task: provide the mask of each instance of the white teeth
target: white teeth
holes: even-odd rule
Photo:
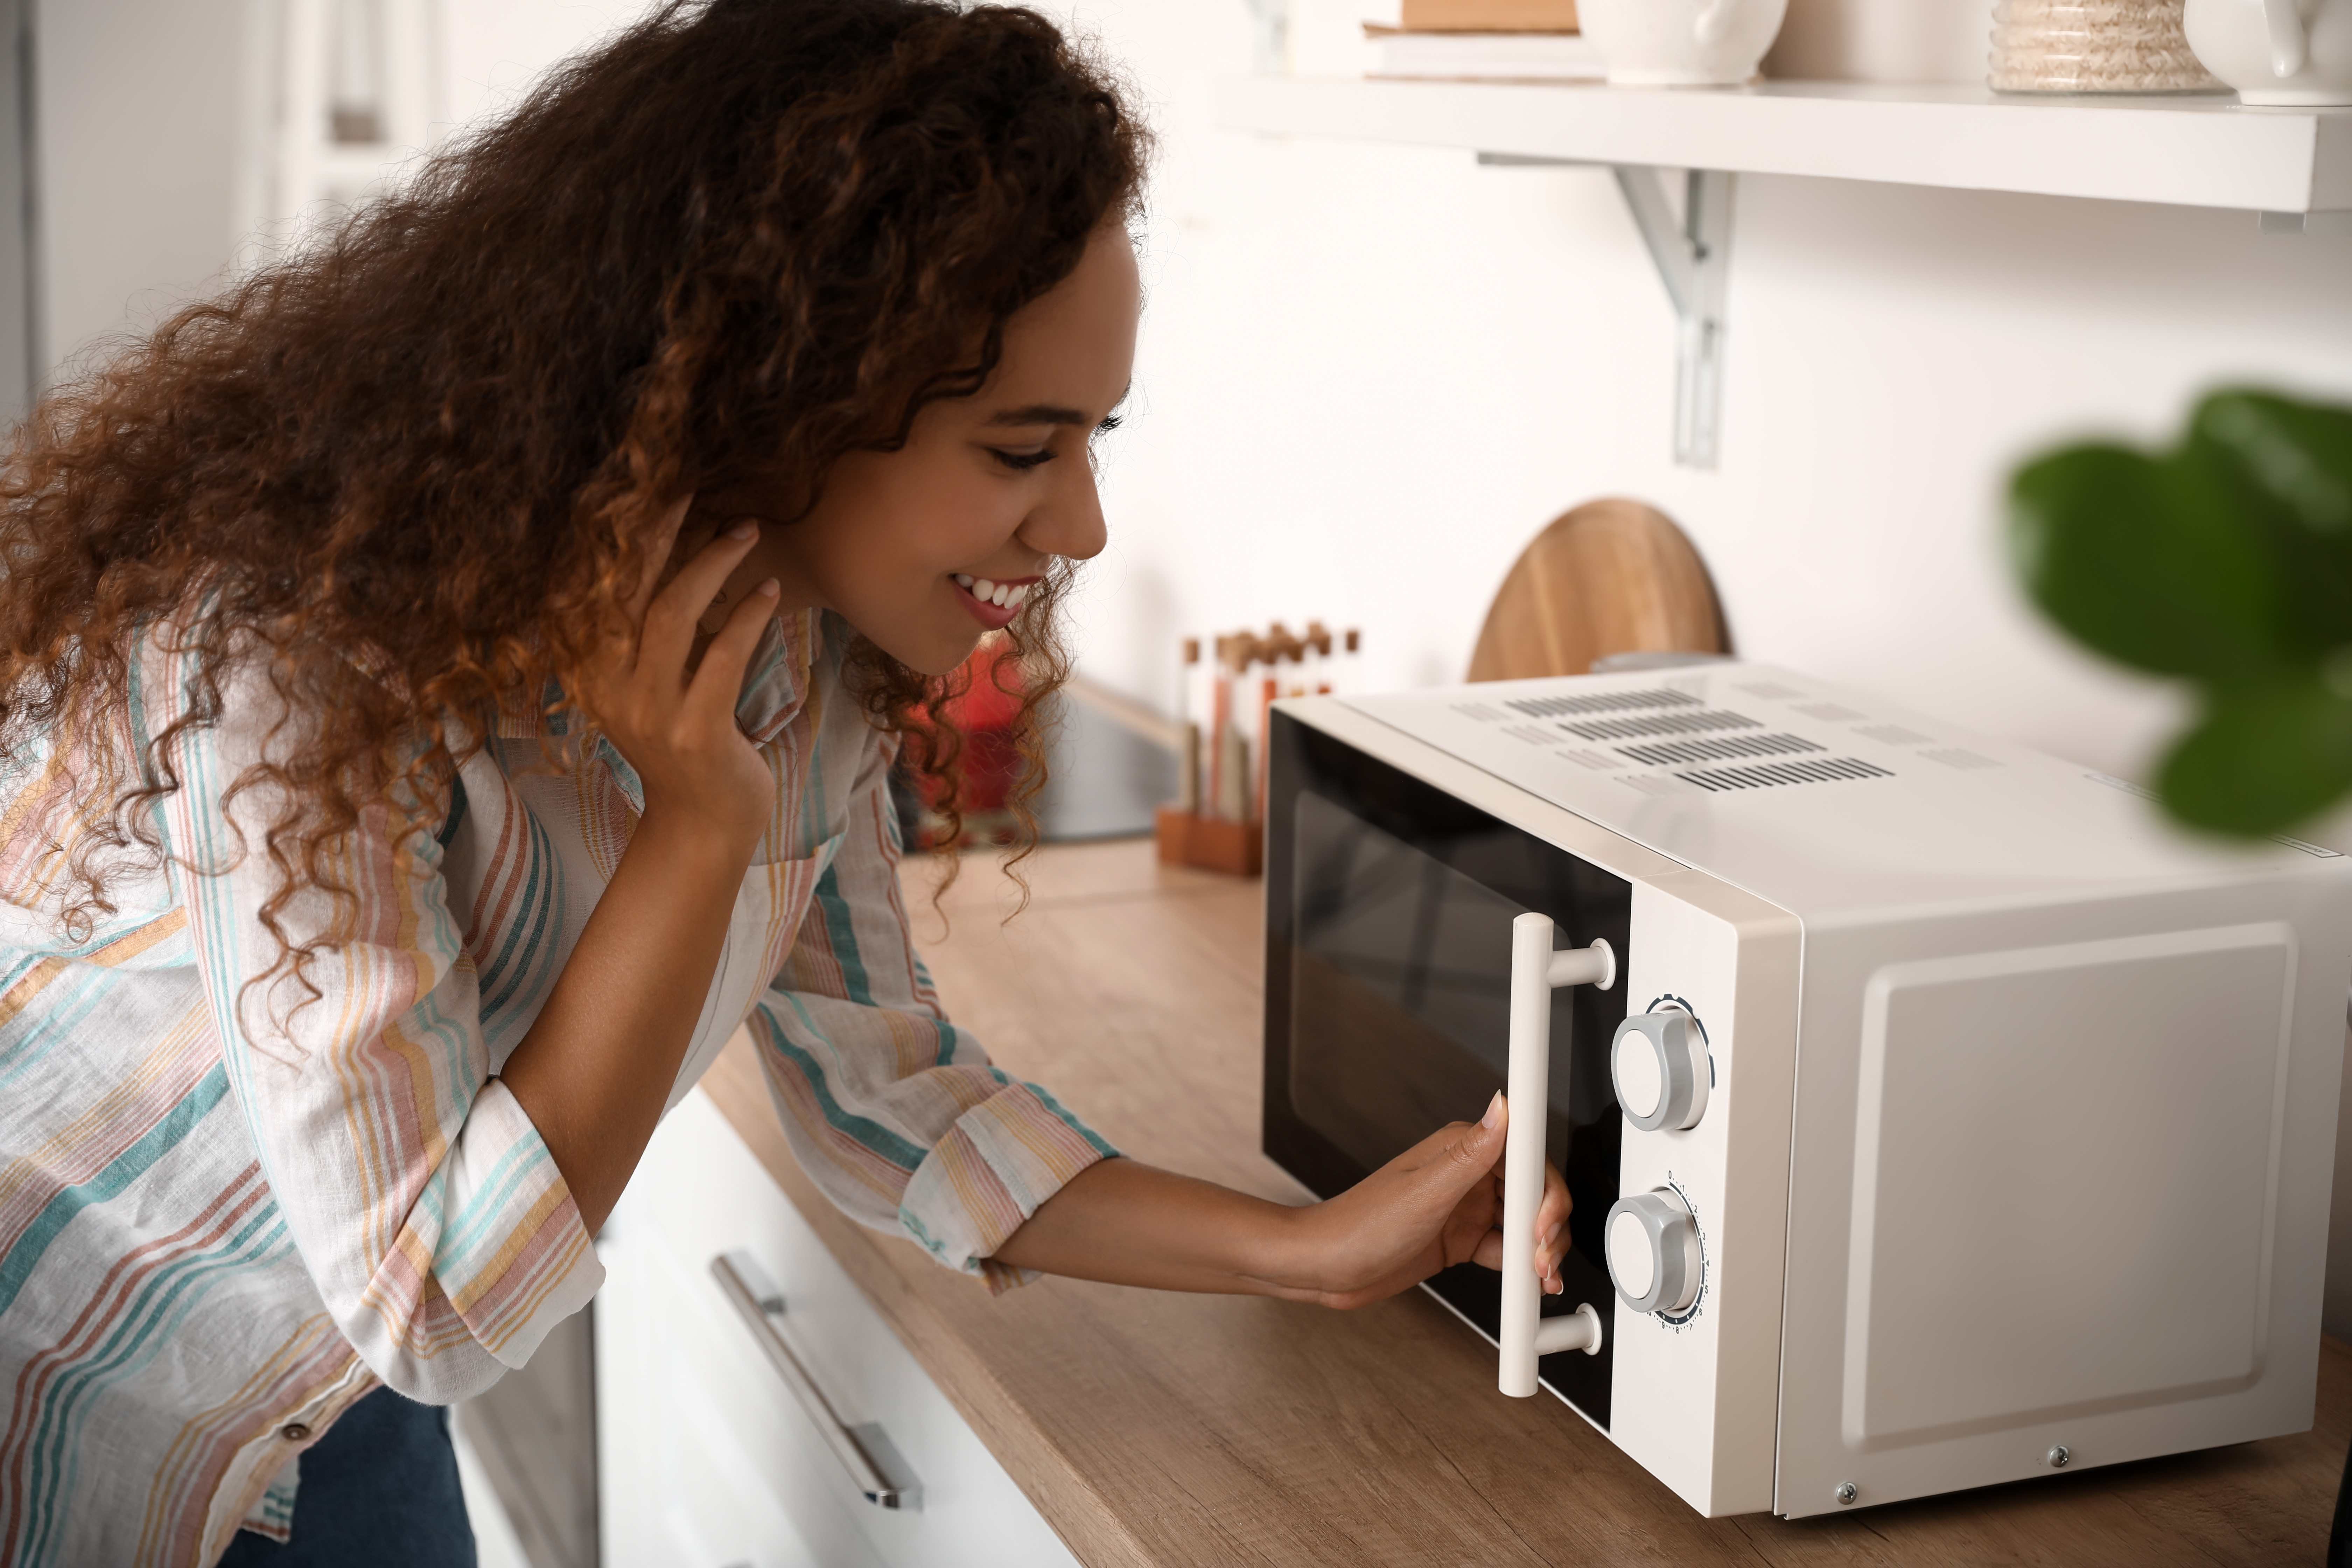
[[[1033,583],[998,583],[984,577],[975,578],[968,574],[951,574],[954,580],[976,599],[1000,608],[1016,609],[1028,598]]]

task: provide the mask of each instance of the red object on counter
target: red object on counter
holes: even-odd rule
[[[994,837],[997,825],[982,819],[1003,813],[1024,764],[1014,740],[1014,728],[1024,702],[1024,686],[1019,662],[1008,637],[993,635],[984,637],[951,679],[957,693],[942,705],[940,716],[962,739],[957,770],[959,777],[958,805],[971,837]],[[927,810],[936,811],[943,802],[940,785],[927,774],[914,770],[911,774]],[[930,739],[929,730],[918,728],[908,739],[908,761],[919,765]]]

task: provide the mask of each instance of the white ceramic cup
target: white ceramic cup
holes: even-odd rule
[[[1788,0],[1580,0],[1578,10],[1582,31],[1607,64],[1610,83],[1637,86],[1733,86],[1750,80],[1782,25]]]
[[[2188,0],[2183,25],[2191,50],[2212,75],[2238,89],[2241,100],[2248,105],[2295,107],[2352,105],[2352,0]]]

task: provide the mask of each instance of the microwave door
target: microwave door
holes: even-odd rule
[[[1476,1119],[1507,1079],[1513,920],[1529,910],[1551,917],[1566,947],[1602,940],[1625,953],[1631,885],[1336,741],[1277,715],[1269,802],[1266,1134],[1268,1152],[1320,1194],[1343,1189],[1448,1122]],[[1613,1298],[1602,1248],[1603,1220],[1618,1194],[1621,1122],[1608,1075],[1607,1047],[1626,1008],[1622,988],[1602,994],[1587,985],[1553,994],[1547,1149],[1566,1177],[1573,1205],[1563,1296],[1545,1300],[1547,1316],[1589,1302],[1606,1317]],[[1598,1425],[1608,1425],[1609,1353],[1545,1357],[1542,1379]],[[1497,1333],[1501,1296],[1495,1273],[1470,1264],[1443,1272],[1430,1290],[1491,1339]]]

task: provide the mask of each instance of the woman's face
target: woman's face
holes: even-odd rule
[[[1107,534],[1089,453],[1090,437],[1108,424],[1129,383],[1140,307],[1137,260],[1123,228],[1101,229],[1071,276],[1008,321],[1000,364],[978,394],[926,405],[899,451],[851,453],[836,463],[813,511],[793,524],[771,525],[724,588],[729,605],[767,576],[779,580],[781,610],[812,606],[833,609],[888,654],[919,672],[943,676],[963,661],[982,634],[1006,625],[1055,556],[1085,561],[1103,549]],[[730,497],[712,498],[705,514],[741,515],[761,509]]]

